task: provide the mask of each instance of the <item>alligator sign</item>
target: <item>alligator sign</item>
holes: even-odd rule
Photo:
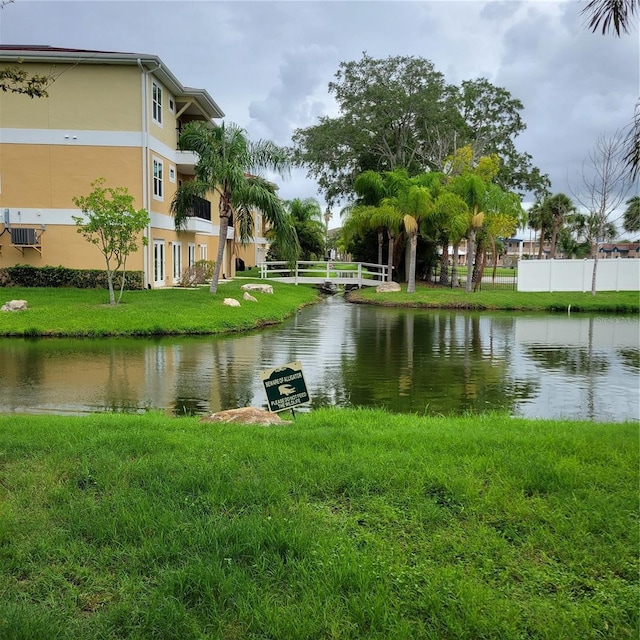
[[[269,411],[277,412],[293,408],[301,404],[309,403],[310,399],[304,378],[301,363],[297,361],[278,368],[272,369],[261,372],[261,377],[267,397]]]

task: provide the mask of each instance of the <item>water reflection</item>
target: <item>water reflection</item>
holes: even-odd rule
[[[0,339],[0,412],[86,413],[105,410],[130,411],[158,408],[173,414],[198,414],[246,405],[267,407],[258,372],[298,360],[302,362],[313,406],[376,406],[399,412],[438,414],[502,410],[529,417],[564,417],[614,420],[639,419],[640,352],[638,342],[638,319],[556,315],[484,314],[385,309],[347,304],[335,296],[316,306],[307,308],[283,325],[240,336],[182,338],[78,340]]]

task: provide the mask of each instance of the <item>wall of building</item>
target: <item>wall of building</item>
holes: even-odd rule
[[[30,74],[53,75],[57,78],[48,89],[49,97],[32,99],[23,95],[7,93],[2,95],[2,115],[0,135],[0,268],[18,264],[65,266],[72,268],[104,269],[104,256],[78,233],[72,216],[80,214],[73,202],[74,197],[86,195],[91,191],[91,183],[102,176],[108,186],[126,187],[133,197],[135,208],[147,208],[152,222],[145,232],[149,246],[129,256],[127,269],[147,271],[150,286],[172,286],[179,281],[179,275],[189,264],[189,245],[195,246],[195,260],[215,260],[218,246],[218,200],[212,196],[212,221],[191,219],[186,232],[176,232],[170,206],[180,180],[190,177],[178,173],[178,101],[168,87],[150,73],[144,76],[137,64],[46,64],[23,62],[23,68]],[[37,229],[41,240],[39,249],[13,246],[8,230],[12,225]],[[234,275],[233,230],[230,229],[221,272],[228,278]],[[154,193],[154,161],[162,168],[162,193]],[[153,83],[161,90],[161,117],[153,108]],[[254,244],[242,250],[248,264],[256,264]],[[154,254],[164,256],[164,268],[159,275],[154,261]],[[147,93],[146,112],[143,112],[145,81]],[[199,117],[195,112],[183,117],[188,120]]]

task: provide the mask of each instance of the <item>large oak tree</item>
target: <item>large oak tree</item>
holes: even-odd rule
[[[520,114],[524,105],[507,91],[483,79],[465,81],[459,87],[447,84],[444,77],[428,59],[410,56],[397,56],[376,60],[365,53],[361,60],[341,63],[329,91],[335,98],[340,112],[337,117],[321,117],[317,125],[295,130],[293,138],[293,158],[296,163],[307,168],[309,176],[317,181],[321,192],[330,203],[352,195],[354,178],[367,170],[381,172],[405,169],[410,176],[430,171],[444,171],[447,158],[460,147],[470,144],[476,157],[497,153],[503,160],[498,181],[503,188],[525,192],[542,192],[549,186],[548,178],[532,165],[530,155],[517,151],[514,140],[526,128]]]

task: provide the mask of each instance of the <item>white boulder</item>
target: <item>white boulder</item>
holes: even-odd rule
[[[5,312],[16,311],[22,311],[28,309],[28,304],[26,300],[12,300],[5,303],[0,309],[0,310]]]
[[[253,296],[247,292],[245,291],[243,295],[243,299],[246,301],[255,302],[257,302],[257,299]]]
[[[226,298],[223,300],[223,304],[228,306],[235,307],[239,307],[241,306],[239,301],[232,298]]]
[[[240,288],[244,291],[255,291],[268,294],[273,294],[273,286],[266,284],[245,284]]]
[[[376,292],[380,293],[389,292],[398,292],[402,290],[399,284],[395,282],[386,282],[381,284],[376,287]]]

